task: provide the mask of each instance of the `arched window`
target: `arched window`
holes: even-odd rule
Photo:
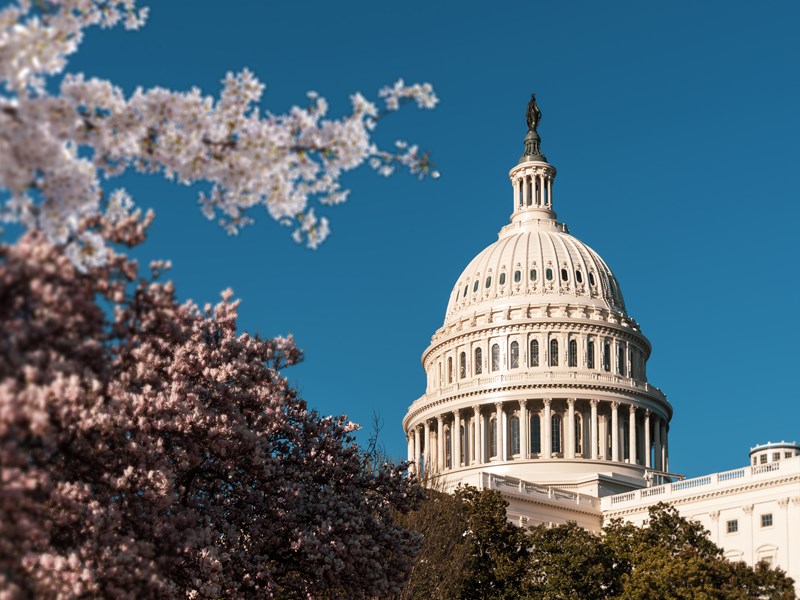
[[[491,348],[491,362],[492,366],[491,370],[495,371],[499,370],[500,366],[500,349],[498,344],[493,344]]]
[[[575,273],[576,282],[581,283],[583,282],[582,272],[580,270],[576,270]]]
[[[606,372],[611,370],[610,360],[611,361],[610,345],[610,341],[605,341],[603,345],[603,367]]]
[[[530,449],[531,453],[541,453],[541,427],[540,416],[537,414],[531,414],[530,421]]]
[[[562,453],[561,447],[562,433],[561,429],[562,421],[560,414],[553,414],[551,417],[551,451],[554,453]]]
[[[587,366],[590,370],[595,368],[595,343],[593,339],[589,338],[587,342]]]
[[[519,367],[519,344],[516,340],[510,344],[510,368],[514,369]]]
[[[626,363],[625,348],[624,344],[618,344],[618,364],[619,374],[626,377]]]
[[[568,367],[577,367],[578,352],[577,349],[577,341],[573,339],[569,343],[569,352]]]
[[[510,424],[511,432],[511,451],[512,455],[520,453],[520,424],[518,416],[512,416]]]
[[[589,272],[589,279],[590,285],[594,287],[596,285],[596,281],[593,273],[591,272]]]
[[[466,353],[461,351],[459,358],[459,370],[460,378],[462,379],[466,378],[467,373],[466,358]]]
[[[547,280],[550,281],[553,279],[553,271],[551,268],[547,268],[545,273],[546,277]]]
[[[448,469],[452,469],[452,442],[451,431],[449,427],[445,429],[445,450],[446,466]]]
[[[504,272],[500,274],[499,279],[499,283],[500,285],[504,285],[506,280],[506,276],[505,272]]]
[[[489,449],[490,457],[497,457],[497,419],[493,416],[490,421],[489,434]]]
[[[478,279],[476,279],[473,285],[473,293],[478,291],[479,283]]]
[[[485,287],[488,288],[491,286],[491,276],[487,276],[485,284]]]
[[[439,385],[443,384],[444,380],[443,382],[442,363],[438,361],[438,383]]]
[[[575,413],[574,421],[575,443],[575,451],[577,456],[581,456],[583,453],[582,438],[583,440],[582,420],[581,415]]]
[[[452,383],[453,379],[453,361],[452,357],[448,357],[447,361],[448,369],[448,383]]]
[[[559,347],[557,339],[551,339],[550,343],[549,362],[549,366],[558,366],[559,362],[558,357]]]
[[[567,281],[568,279],[568,273],[567,269],[563,268],[561,270],[561,277],[562,281]]]
[[[520,270],[516,270],[514,273],[514,281],[515,283],[519,283],[521,280],[521,272]]]
[[[475,350],[474,371],[476,375],[482,374],[482,350],[479,346]]]
[[[533,339],[530,343],[530,367],[539,367],[539,344],[538,340]]]
[[[537,277],[537,268],[536,270],[535,268],[530,270],[530,280],[532,281],[536,281]]]
[[[468,290],[468,284],[466,284],[463,293],[463,297],[466,297]]]

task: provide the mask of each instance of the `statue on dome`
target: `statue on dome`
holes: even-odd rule
[[[536,101],[535,94],[532,94],[527,107],[526,116],[528,128],[529,131],[537,131],[538,125],[541,119],[541,112]]]

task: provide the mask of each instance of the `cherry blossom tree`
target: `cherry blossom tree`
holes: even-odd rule
[[[382,109],[359,93],[351,95],[352,113],[338,119],[327,118],[328,102],[313,91],[308,93],[308,106],[279,114],[258,110],[264,87],[249,70],[225,76],[219,98],[203,96],[197,88],[181,93],[161,88],[137,89],[129,98],[112,82],[65,72],[68,56],[77,50],[87,27],[123,25],[130,30],[143,26],[148,10],[136,7],[136,0],[20,0],[0,11],[0,77],[6,92],[0,94],[0,188],[9,191],[0,218],[43,231],[51,242],[69,245],[68,253],[80,269],[102,264],[107,250],[101,235],[78,226],[83,218],[105,213],[114,217],[131,209],[132,199],[123,188],[104,194],[100,182],[129,170],[160,174],[184,184],[204,182],[207,188],[198,197],[203,213],[234,233],[253,220],[251,208],[263,204],[273,219],[292,227],[294,240],[315,249],[329,234],[328,219],[316,215],[315,204],[334,205],[345,201],[349,192],[340,186],[340,174],[366,164],[388,176],[400,165],[421,176],[437,176],[426,153],[400,140],[392,151],[380,150],[371,139],[380,118],[412,101],[422,108],[432,108],[439,102],[430,84],[406,84],[401,80],[379,91]]]
[[[395,522],[394,516],[415,506],[420,489],[394,465],[373,465],[353,440],[354,425],[339,417],[322,417],[308,408],[279,372],[302,358],[291,338],[268,340],[236,332],[237,304],[226,291],[216,307],[177,303],[172,285],[158,278],[168,264],[153,263],[151,277],[139,277],[137,265],[109,244],[105,263],[82,272],[42,232],[32,231],[13,244],[0,247],[0,598],[61,598],[76,597],[143,598],[298,597],[331,598],[385,597],[400,590],[419,540]],[[142,240],[146,223],[131,215],[112,223],[101,216],[83,223],[110,242],[134,244]]]

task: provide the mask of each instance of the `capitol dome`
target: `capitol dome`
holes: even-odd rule
[[[668,476],[668,429],[673,410],[662,392],[648,382],[645,369],[652,347],[636,322],[629,316],[618,281],[598,253],[573,236],[553,211],[553,185],[557,171],[541,152],[538,125],[541,115],[533,97],[527,111],[528,128],[523,155],[509,173],[513,191],[513,210],[509,224],[501,229],[497,240],[472,259],[457,280],[450,295],[442,327],[435,332],[421,359],[427,376],[426,393],[412,403],[403,423],[407,435],[409,460],[416,470],[442,478],[446,487],[473,482],[485,473],[580,490],[599,496],[643,487],[646,478]]]

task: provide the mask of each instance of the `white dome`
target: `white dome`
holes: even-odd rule
[[[501,231],[498,240],[478,254],[460,275],[451,294],[445,317],[446,324],[467,314],[481,312],[490,306],[496,306],[504,299],[503,306],[535,305],[566,302],[607,309],[625,314],[625,306],[620,287],[609,267],[595,251],[569,234],[567,226],[552,219],[535,219],[513,222]]]

